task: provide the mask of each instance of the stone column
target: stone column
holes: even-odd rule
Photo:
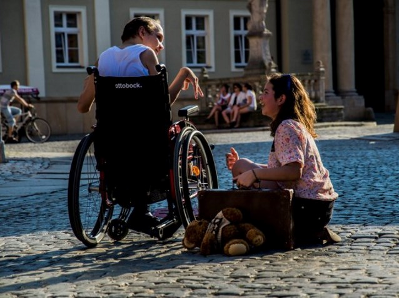
[[[247,36],[249,40],[249,58],[244,75],[263,74],[269,73],[272,65],[272,60],[270,52],[269,41],[271,35],[270,31],[266,29],[265,20],[268,4],[268,0],[248,0],[247,7],[251,14],[250,20],[248,23],[248,31]]]
[[[385,60],[384,58],[385,80],[385,111],[395,111],[395,101],[397,98],[398,87],[397,86],[397,68],[398,64],[397,57],[397,48],[398,40],[397,42],[396,23],[396,1],[392,0],[384,0],[384,52]],[[398,116],[399,111],[396,107],[396,116]]]
[[[363,96],[358,95],[355,86],[355,80],[354,29],[353,0],[336,0],[336,13],[335,17],[336,23],[337,61],[337,94],[341,97],[341,101],[345,108],[344,113],[345,115],[344,120],[364,120],[362,119],[372,120],[375,118],[374,113],[371,108],[365,108],[365,101]]]
[[[331,32],[330,9],[330,0],[314,0],[312,5],[313,9],[313,39],[314,60],[322,62],[325,68],[325,90],[326,100],[330,95],[330,97],[335,95],[333,90],[332,77],[332,64],[331,41]]]
[[[398,94],[397,101],[395,116],[394,127],[393,132],[398,132],[399,134],[399,96]]]
[[[336,0],[336,13],[335,17],[336,23],[336,32],[337,54],[337,94],[343,97],[350,96],[356,96],[357,94],[355,86],[354,39],[354,31],[353,8],[353,0]]]

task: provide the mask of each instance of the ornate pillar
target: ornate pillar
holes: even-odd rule
[[[248,63],[245,69],[245,75],[260,74],[266,74],[270,72],[273,63],[270,52],[269,41],[271,35],[270,31],[266,29],[265,20],[268,4],[268,0],[248,0],[247,7],[251,14],[250,20],[248,23],[248,31],[247,36],[249,40],[249,56]]]

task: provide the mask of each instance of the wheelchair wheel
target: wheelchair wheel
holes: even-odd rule
[[[36,143],[41,143],[46,142],[49,138],[51,134],[51,128],[48,122],[45,120],[41,118],[34,118],[25,125],[25,134],[26,136],[31,142]]]
[[[181,141],[177,143],[175,148],[174,171],[174,177],[177,205],[180,217],[185,229],[191,221],[195,220],[198,216],[198,191],[208,189],[218,189],[218,181],[216,167],[211,149],[204,135],[199,130],[191,129],[183,135]]]
[[[114,210],[113,206],[109,207],[102,198],[100,190],[100,173],[97,169],[97,162],[94,153],[94,132],[85,136],[80,142],[74,154],[69,174],[68,195],[68,208],[70,223],[73,231],[75,235],[82,243],[88,247],[94,247],[102,240],[106,233],[108,225],[111,220]]]

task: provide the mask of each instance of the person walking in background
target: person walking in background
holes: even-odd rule
[[[19,97],[18,90],[21,83],[17,80],[13,80],[10,85],[11,88],[5,92],[2,96],[0,100],[1,112],[6,119],[8,127],[7,136],[4,141],[7,143],[17,143],[18,141],[13,135],[14,128],[18,120],[20,115],[22,114],[22,110],[19,108],[11,105],[15,98],[18,102],[22,105],[27,108],[33,108],[33,105],[28,103],[20,96]]]
[[[138,17],[133,19],[125,25],[121,38],[122,42],[121,46],[114,46],[104,51],[100,56],[97,63],[100,76],[128,77],[155,75],[159,74],[155,67],[160,63],[157,56],[164,48],[163,44],[164,34],[163,29],[159,21],[148,17]],[[137,197],[140,199],[135,203],[133,211],[129,217],[128,221],[128,225],[131,229],[149,234],[152,227],[156,226],[160,221],[152,215],[146,201],[146,197],[148,190],[146,186],[137,190]],[[199,80],[192,70],[187,67],[182,67],[175,78],[169,86],[171,104],[173,104],[178,97],[181,90],[187,90],[191,84],[194,91],[194,98],[203,97],[203,93],[199,85]],[[95,91],[93,74],[86,77],[83,90],[79,98],[77,108],[79,112],[84,113],[89,112],[94,101]]]
[[[293,208],[293,215],[296,237],[305,243],[317,241],[324,243],[340,242],[340,237],[326,227],[331,219],[334,203],[338,196],[333,187],[328,171],[323,165],[318,148],[315,142],[317,135],[314,128],[316,117],[315,107],[299,79],[292,75],[275,73],[268,76],[263,92],[260,96],[260,103],[262,114],[271,118],[270,128],[273,141],[267,164],[256,163],[246,158],[240,158],[238,152],[232,147],[226,157],[227,168],[231,170],[233,179],[239,188],[294,189]]]
[[[239,83],[234,83],[233,86],[233,92],[230,98],[230,101],[227,107],[227,108],[222,111],[222,115],[226,123],[229,127],[233,127],[236,123],[231,123],[231,116],[233,109],[235,105],[240,104],[246,99],[245,93],[242,90],[242,85]]]
[[[229,102],[231,97],[231,95],[229,91],[229,86],[228,84],[224,84],[220,87],[220,91],[217,95],[217,101],[212,108],[212,109],[209,114],[205,120],[207,123],[213,116],[215,122],[216,128],[220,128],[219,123],[219,115],[223,110],[227,108]]]
[[[234,106],[231,115],[231,125],[234,125],[235,128],[238,128],[240,125],[241,115],[249,112],[254,111],[257,109],[257,105],[255,92],[254,92],[252,87],[249,83],[245,83],[243,86],[243,91],[246,95],[246,99],[242,101],[244,102],[238,104]]]

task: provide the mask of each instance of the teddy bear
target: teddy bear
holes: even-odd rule
[[[220,211],[211,222],[204,219],[198,219],[194,220],[186,227],[184,236],[182,240],[183,247],[190,250],[198,247],[200,254],[206,256],[212,254],[223,253],[228,256],[235,256],[248,254],[253,248],[262,246],[265,242],[265,234],[251,223],[243,222],[243,213],[237,208],[227,207]]]

